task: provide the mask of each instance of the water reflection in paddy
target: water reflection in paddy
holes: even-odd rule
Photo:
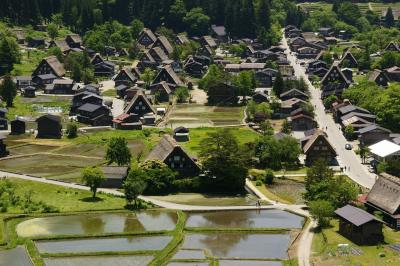
[[[130,237],[108,238],[100,238],[82,239],[70,240],[48,241],[37,241],[36,245],[40,253],[83,253],[113,251],[131,251],[162,250],[169,243],[172,237],[168,236],[155,236],[153,237]]]
[[[187,227],[233,228],[301,228],[304,218],[300,216],[284,211],[277,210],[250,210],[246,211],[234,211],[214,212],[192,213],[188,214],[188,218],[186,224]]]
[[[107,266],[111,265],[116,266],[141,266],[146,265],[154,258],[151,256],[87,256],[83,257],[71,257],[49,258],[45,258],[44,261],[46,266],[86,266],[90,265],[103,266]]]
[[[32,237],[56,235],[75,235],[80,234],[84,235],[91,234],[114,233],[118,233],[138,231],[173,230],[177,221],[177,216],[175,212],[146,211],[137,213],[115,213],[93,214],[88,214],[65,216],[59,216],[36,218],[22,222],[16,228],[18,235],[24,237]]]
[[[202,249],[209,250],[214,257],[222,258],[265,259],[283,259],[287,258],[287,249],[289,245],[290,238],[290,234],[257,234],[235,233],[217,233],[207,234],[187,234],[182,248],[189,249]]]
[[[8,250],[0,251],[0,265],[9,266],[33,266],[33,265],[26,250],[24,246],[19,246],[15,248]]]
[[[282,263],[278,261],[259,261],[233,260],[220,260],[219,262],[219,266],[282,266]]]

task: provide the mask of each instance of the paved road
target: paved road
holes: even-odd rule
[[[320,98],[320,90],[314,87],[308,79],[304,68],[298,63],[296,63],[296,58],[289,53],[289,49],[287,39],[283,36],[282,45],[286,50],[288,57],[288,59],[294,68],[296,77],[304,77],[309,87],[311,95],[310,101],[315,107],[316,119],[318,122],[320,128],[327,132],[329,140],[336,150],[341,166],[346,166],[347,169],[346,174],[357,183],[362,186],[371,189],[375,181],[376,175],[369,173],[367,167],[361,163],[361,159],[352,151],[346,150],[344,147],[347,142],[338,126],[334,121],[332,117],[325,113],[325,110],[321,99]]]

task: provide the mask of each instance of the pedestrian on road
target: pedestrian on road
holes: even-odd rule
[[[345,172],[347,167],[346,166],[345,167],[344,166]]]
[[[348,171],[350,171],[350,165],[348,168]]]

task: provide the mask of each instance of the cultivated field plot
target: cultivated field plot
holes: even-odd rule
[[[311,12],[319,10],[329,10],[332,8],[332,4],[327,3],[323,2],[304,2],[306,3],[301,3],[300,6],[303,10],[307,12]]]
[[[179,126],[183,126],[191,128],[199,127],[216,126],[241,125],[243,117],[243,107],[221,107],[198,105],[189,105],[186,104],[182,105],[178,105],[173,109],[171,114],[167,123],[167,127],[175,128]]]
[[[100,164],[103,160],[90,157],[83,157],[67,156],[48,154],[38,154],[29,156],[13,158],[0,161],[0,169],[7,171],[21,173],[35,176],[55,179],[59,180],[76,182],[79,179],[81,171],[84,167]]]
[[[257,198],[251,195],[241,196],[235,196],[211,195],[192,193],[180,193],[180,194],[164,196],[152,196],[152,198],[160,200],[167,201],[172,203],[193,205],[204,206],[253,206],[256,202]]]
[[[374,12],[378,12],[380,16],[382,11],[388,9],[390,6],[393,9],[400,9],[400,2],[394,3],[373,3],[371,2],[370,4]]]

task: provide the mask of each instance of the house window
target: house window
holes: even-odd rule
[[[175,162],[180,161],[180,156],[174,156],[174,160]]]
[[[325,146],[321,147],[321,148],[323,151],[327,151],[329,149]]]
[[[313,150],[318,151],[319,149],[318,145],[317,147],[316,145],[313,149]]]

